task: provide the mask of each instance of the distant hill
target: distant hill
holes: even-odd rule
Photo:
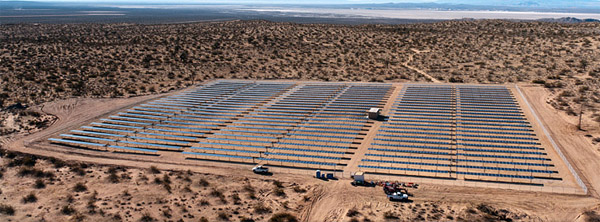
[[[600,22],[600,20],[596,19],[580,19],[572,17],[563,17],[561,18],[553,18],[539,19],[538,21],[550,22],[567,23],[575,23],[592,22]]]

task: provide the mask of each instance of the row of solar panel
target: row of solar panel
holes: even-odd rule
[[[500,138],[504,138],[509,139],[513,137],[497,136],[493,136],[497,134],[514,135],[518,135],[535,136],[535,134],[529,133],[512,132],[494,131],[486,131],[466,130],[455,130],[458,132],[475,133],[479,134],[461,134],[458,136],[475,137],[479,137]],[[408,133],[408,132],[425,134],[434,135],[446,135],[448,136],[452,134],[448,133],[427,132],[413,131],[406,131],[392,130],[388,130],[382,129],[381,132],[400,133]],[[427,128],[409,127],[396,127],[396,129],[402,129],[419,130],[423,131],[436,130],[436,129]],[[531,137],[514,137],[514,139],[525,139]],[[495,134],[493,135],[481,135],[483,134]],[[537,140],[536,137],[532,139]],[[389,128],[388,126],[383,128]]]
[[[395,119],[396,118],[389,120],[393,122],[387,122],[384,124],[395,125],[402,125],[404,124],[399,122],[413,122],[426,123],[445,124],[456,125],[454,124],[463,125],[474,125],[493,126],[512,127],[516,127],[529,128],[532,126],[528,124],[511,124],[489,123],[475,122],[453,121],[442,121],[426,120],[404,119]]]
[[[480,152],[503,153],[519,154],[528,155],[548,155],[542,152],[524,151],[507,150],[495,149],[477,149],[463,148],[451,149],[447,147],[427,146],[419,145],[392,144],[372,143],[373,146],[390,147],[414,148],[421,149],[447,150],[453,150],[473,152]],[[443,155],[452,155],[449,153],[438,152],[415,150],[388,149],[381,148],[377,148],[373,150],[384,152],[401,152],[426,154]],[[444,145],[449,145],[448,143]]]
[[[507,139],[530,140],[537,140],[536,138],[530,137],[518,137],[504,136],[484,135],[462,134],[455,134],[455,135],[447,133],[417,132],[419,131],[399,131],[379,130],[382,132],[400,133],[400,135],[396,134],[377,134],[377,136],[390,137],[418,138],[424,139],[445,140],[455,140],[470,141],[478,142],[501,143],[528,144],[539,145],[537,142],[525,142],[521,141],[501,140],[484,140],[478,139],[458,138],[461,137],[483,137],[488,138]],[[422,134],[431,135],[450,136],[448,137],[438,137],[422,136],[402,135],[404,134]],[[454,139],[451,136],[458,136]]]
[[[448,164],[440,163],[415,162],[407,161],[380,160],[373,159],[364,159],[360,160],[363,162],[382,163],[392,164],[415,165],[433,166],[442,167],[449,167],[447,168],[453,167],[457,168],[478,169],[498,171],[514,171],[519,172],[536,173],[549,174],[558,173],[555,171],[548,170],[532,169],[528,169],[512,167],[505,167],[485,166],[481,166],[465,165],[449,163]]]
[[[531,180],[536,178],[532,176],[504,174],[489,173],[469,172],[457,171],[453,173],[459,174],[476,176],[499,177],[518,179],[527,179]],[[377,169],[386,170],[409,171],[414,171],[430,173],[437,173],[450,174],[450,171],[439,170],[423,169],[406,168],[390,167],[373,166],[367,165],[359,165],[359,168],[366,168]]]
[[[377,154],[368,153],[364,155],[367,156],[371,159],[376,158],[402,159],[409,159],[428,160],[437,161],[460,162],[465,162],[486,163],[493,164],[512,165],[531,166],[548,167],[552,167],[555,165],[543,163],[519,162],[515,162],[515,159],[509,162],[509,161],[484,160],[480,159],[470,159],[448,158],[433,157],[421,156],[397,155]]]

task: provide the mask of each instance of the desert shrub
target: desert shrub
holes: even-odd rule
[[[37,179],[35,182],[34,187],[37,189],[41,189],[46,187],[46,186],[43,180],[41,179]]]
[[[210,193],[211,196],[216,197],[224,197],[224,194],[222,193],[223,192],[217,189],[212,189]]]
[[[114,221],[122,221],[122,218],[120,214],[116,213],[115,213],[112,218]]]
[[[85,220],[86,216],[80,213],[76,213],[71,217],[71,221],[80,222]]]
[[[279,188],[283,188],[283,186],[282,182],[275,180],[273,181],[273,185],[274,185]]]
[[[170,185],[171,184],[165,183],[163,183],[163,187],[168,193],[172,193],[172,189]]]
[[[8,215],[12,215],[11,216],[15,214],[15,208],[10,205],[4,204],[0,204],[0,214]]]
[[[210,202],[209,201],[205,199],[201,199],[199,202],[199,205],[204,206],[209,206],[210,204]]]
[[[19,112],[19,115],[24,116],[38,117],[41,117],[41,113],[38,112],[33,110],[23,110]]]
[[[115,173],[116,175],[117,169],[117,168],[113,166],[112,167],[108,167],[110,168],[106,171],[110,174]]]
[[[153,217],[152,216],[149,212],[144,212],[142,215],[142,216],[139,221],[144,222],[150,222],[155,221],[157,220]]]
[[[165,210],[163,210],[162,213],[163,217],[170,218],[172,217],[171,210],[167,209]]]
[[[79,165],[75,165],[71,167],[70,171],[75,173],[80,176],[84,176],[86,173],[82,166],[88,167],[87,166],[82,164],[77,164]]]
[[[477,213],[474,209],[470,208],[466,209],[466,212],[470,214],[474,214]]]
[[[289,213],[285,212],[280,212],[282,213],[277,213],[273,215],[272,216],[269,220],[269,222],[297,222],[298,220],[295,216]]]
[[[280,196],[281,197],[286,196],[286,194],[284,190],[285,189],[283,189],[279,187],[275,187],[273,190],[273,192],[276,196]]]
[[[538,84],[542,84],[542,85],[546,83],[546,81],[545,80],[535,79],[537,80],[533,80],[532,83]]]
[[[234,204],[239,205],[241,203],[241,199],[237,193],[236,193],[231,196],[231,197],[233,201]]]
[[[209,220],[205,217],[201,217],[199,220],[199,222],[209,222]]]
[[[360,213],[354,206],[353,208],[349,209],[346,215],[346,216],[351,217],[353,217],[361,214]]]
[[[578,116],[578,114],[573,108],[569,106],[568,108],[567,106],[566,112],[568,115],[577,116]]]
[[[452,77],[447,80],[451,83],[461,83],[464,81],[459,77]]]
[[[595,212],[591,210],[588,210],[584,212],[584,214],[586,217],[586,222],[596,222],[600,221],[600,215]]]
[[[48,160],[53,164],[55,168],[61,168],[65,166],[66,166],[66,162],[62,160],[52,157],[51,156]]]
[[[115,173],[117,172],[111,172],[109,176],[108,175],[108,180],[112,183],[118,183],[120,180],[117,174]]]
[[[248,197],[251,199],[256,199],[257,198],[255,192],[250,192],[249,194],[248,192]]]
[[[73,188],[74,191],[77,192],[82,192],[87,191],[87,186],[81,182],[78,182]]]
[[[97,195],[98,197],[98,193],[95,189],[90,196],[89,198],[90,200],[95,202],[98,198]]]
[[[38,199],[34,193],[29,193],[29,194],[23,197],[22,200],[23,203],[32,203],[37,202]]]
[[[66,202],[69,203],[73,203],[74,201],[74,197],[70,194],[69,193],[66,197]]]
[[[163,183],[168,184],[172,183],[171,182],[169,175],[165,173],[163,176]]]
[[[574,96],[574,93],[572,91],[568,90],[565,90],[563,91],[557,96],[562,97],[570,97]]]
[[[240,219],[240,222],[255,222],[255,220],[251,218],[247,218],[243,217]]]
[[[250,184],[246,184],[243,186],[243,190],[249,192],[254,193],[252,192],[256,192],[255,191],[254,187]]]
[[[152,165],[151,167],[150,165],[150,172],[153,174],[159,174],[160,172],[160,171],[156,166]]]
[[[229,217],[232,215],[224,211],[220,211],[219,213],[218,211],[217,218],[218,218],[222,220],[229,220]]]
[[[306,189],[302,188],[299,186],[294,186],[293,189],[295,192],[300,193],[305,193],[306,191]]]
[[[383,213],[383,215],[384,219],[399,219],[398,215],[395,213],[391,211],[387,211]]]
[[[310,196],[306,195],[303,196],[303,201],[307,202],[308,201],[311,199]]]
[[[557,81],[553,82],[546,82],[544,85],[544,87],[549,88],[563,88],[564,86],[565,85],[561,82]]]
[[[225,197],[221,190],[216,189],[212,189],[212,192],[211,190],[210,195],[214,197],[217,197],[222,201],[220,202],[227,203],[227,199],[226,201]]]
[[[272,209],[266,206],[261,202],[260,202],[253,206],[253,208],[255,213],[260,214],[270,213]]]
[[[65,215],[71,215],[77,211],[72,207],[70,205],[66,205],[61,208],[61,213]]]
[[[19,158],[15,158],[10,161],[7,165],[9,167],[14,167],[23,165],[26,166],[32,167],[36,165],[37,160],[35,156],[27,155],[24,156]]]
[[[97,205],[96,207],[95,202],[95,200],[89,200],[87,203],[86,209],[87,208],[89,213],[91,214],[95,214],[96,212]]]
[[[206,179],[202,178],[201,178],[198,183],[199,186],[206,187],[210,185],[210,184]]]
[[[37,178],[52,178],[55,176],[54,173],[47,171],[40,170],[35,168],[27,167],[21,167],[18,172],[18,175],[21,176],[33,176]]]
[[[4,150],[3,153],[4,156],[9,159],[13,159],[17,157],[17,153],[10,151],[8,151]]]
[[[481,212],[489,215],[496,216],[498,215],[496,211],[491,207],[487,205],[482,203],[483,204],[479,204],[476,208]]]

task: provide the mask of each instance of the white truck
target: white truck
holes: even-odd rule
[[[252,168],[252,171],[255,173],[260,174],[264,174],[268,173],[268,168],[261,165],[257,166],[256,166]]]
[[[408,200],[408,195],[406,193],[396,192],[394,193],[388,194],[387,196],[390,201],[403,201]]]

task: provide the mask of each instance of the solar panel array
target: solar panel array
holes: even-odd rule
[[[559,179],[551,161],[532,129],[510,90],[502,86],[432,85],[417,85],[409,84],[402,89],[391,111],[390,120],[382,125],[359,167],[366,172],[430,177],[453,178],[461,178],[469,180],[477,180],[531,183],[535,179]]]
[[[142,104],[64,134],[60,134],[60,138],[48,139],[53,143],[102,151],[150,155],[161,155],[161,151],[177,152],[190,159],[251,163],[301,168],[340,170],[347,163],[357,146],[373,123],[366,119],[365,113],[369,108],[376,107],[382,108],[394,87],[390,84],[328,84],[312,83],[300,84],[276,82],[217,81],[187,92]]]

